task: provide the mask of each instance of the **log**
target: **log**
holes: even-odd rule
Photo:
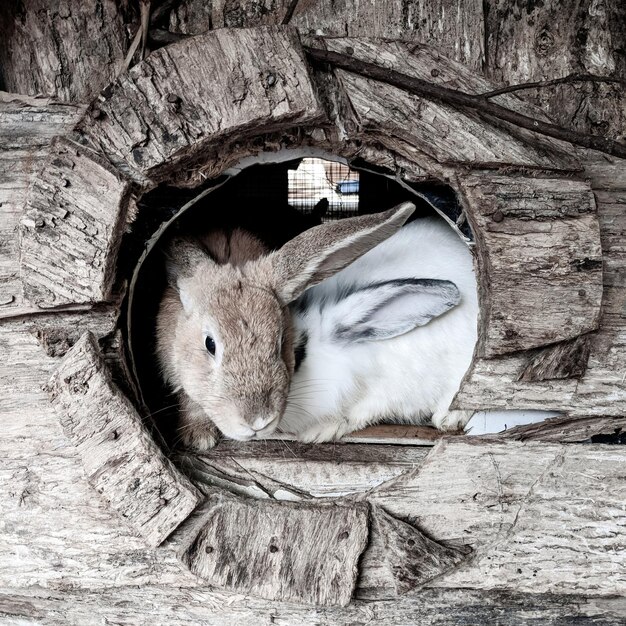
[[[602,295],[602,255],[599,229],[594,199],[589,185],[574,181],[471,174],[457,179],[466,204],[466,213],[476,237],[479,269],[481,307],[478,355],[490,358],[503,353],[529,349],[566,340],[596,329],[598,325]]]
[[[472,168],[507,166],[552,170],[570,170],[578,168],[575,161],[568,156],[555,140],[535,136],[527,131],[502,124],[495,125],[470,113],[463,112],[453,105],[439,103],[428,97],[417,96],[397,87],[342,69],[334,70],[353,110],[357,126],[367,131],[399,138],[415,146],[436,162],[445,165],[462,164]],[[342,38],[308,41],[307,51],[313,52],[318,49],[341,54],[354,63],[364,62],[391,69],[409,77],[472,94],[481,93],[489,84],[459,64],[447,59],[433,48],[423,45],[410,45],[400,42],[384,42],[359,39]],[[544,114],[536,108],[525,104],[514,96],[506,96],[500,103],[517,113],[524,113],[540,121],[546,120]]]
[[[580,1],[545,0],[540,4],[513,4],[487,0],[485,4],[485,71],[487,76],[498,82],[514,85],[522,83],[558,78],[577,73],[583,73],[626,78],[626,61],[619,51],[626,37],[626,6],[619,0],[607,0],[599,5],[588,0]],[[616,139],[622,135],[626,122],[626,112],[623,105],[626,89],[624,85],[588,82],[535,89],[522,92],[525,99],[538,105],[558,124],[577,131]]]
[[[33,98],[0,92],[0,307],[0,319],[27,314],[38,309],[24,300],[22,286],[19,274],[19,246],[17,234],[31,177],[41,169],[49,149],[49,144],[55,135],[66,133],[78,120],[84,111],[84,107],[58,103],[46,98]]]
[[[368,508],[365,503],[327,504],[262,502],[236,497],[222,491],[209,495],[200,524],[185,542],[180,554],[181,560],[190,570],[213,586],[273,600],[298,602],[322,606],[345,606],[350,602],[356,581],[358,561],[368,542]]]
[[[113,299],[113,287],[116,276],[117,254],[126,225],[126,219],[134,187],[124,176],[96,154],[66,139],[59,139],[54,142],[49,158],[30,189],[26,210],[21,222],[21,276],[26,298],[34,305],[40,308],[92,304]]]
[[[376,619],[377,626],[394,626],[418,623],[423,626],[469,626],[494,623],[500,626],[517,626],[534,622],[538,624],[623,626],[626,604],[622,597],[592,598],[579,595],[521,593],[492,591],[488,592],[463,589],[427,589],[389,601],[356,601],[345,607],[302,607],[294,604],[263,601],[206,588],[191,589],[156,585],[143,585],[102,589],[98,591],[68,589],[61,591],[37,588],[23,590],[7,589],[0,590],[0,616],[10,624],[34,623],[52,626],[81,625],[97,621],[128,626],[143,626],[148,623],[164,623],[173,626],[209,623],[213,626],[256,626],[263,624],[314,626],[334,626],[338,624],[362,624],[364,620]]]
[[[205,454],[197,456],[181,456],[174,458],[197,483],[224,487],[234,492],[259,498],[273,498],[277,500],[301,500],[311,498],[319,498],[356,496],[370,491],[420,465],[428,455],[429,447],[341,443],[323,444],[303,444],[293,441],[265,441],[245,444],[224,440],[215,448]]]
[[[203,159],[204,154],[221,146],[225,140],[240,139],[264,132],[319,122],[325,117],[308,74],[297,36],[293,30],[278,27],[246,30],[219,30],[179,42],[155,52],[105,90],[96,105],[97,115],[86,116],[77,127],[79,135],[114,161],[125,161],[136,179],[162,180],[176,170]]]
[[[586,163],[586,172],[594,192],[600,228],[603,266],[603,286],[602,309],[598,322],[599,330],[589,335],[589,357],[586,370],[581,379],[546,380],[529,382],[519,379],[532,359],[539,358],[537,352],[513,354],[496,358],[476,358],[455,399],[453,408],[482,410],[515,408],[563,411],[573,417],[611,416],[620,417],[626,414],[626,382],[622,365],[626,362],[626,325],[624,321],[624,303],[626,283],[626,255],[623,244],[626,228],[626,178],[621,160],[589,152]],[[589,295],[582,286],[580,298],[585,301]],[[574,291],[570,295],[575,300]]]
[[[87,333],[71,350],[49,384],[50,395],[64,430],[80,456],[89,482],[126,521],[152,546],[158,546],[182,523],[201,501],[201,495],[171,464],[156,445],[132,405],[113,385],[92,335]]]
[[[422,531],[443,543],[459,541],[469,544],[475,552],[471,561],[431,582],[429,586],[481,589],[512,589],[525,593],[584,593],[623,596],[626,592],[626,536],[622,523],[626,484],[624,480],[626,449],[622,446],[584,445],[556,445],[545,443],[487,443],[490,439],[467,438],[440,441],[417,471],[408,474],[374,492],[369,498],[395,517],[417,523]]]
[[[477,0],[470,0],[460,4],[452,0],[411,0],[402,4],[392,2],[382,3],[371,0],[298,0],[289,23],[294,26],[303,34],[313,34],[331,37],[371,37],[408,40],[413,43],[426,43],[440,50],[449,57],[476,71],[481,71],[484,64],[484,23],[481,3]],[[294,0],[214,0],[209,3],[204,0],[182,0],[170,13],[170,31],[185,34],[199,34],[211,29],[227,27],[244,28],[258,25],[283,23]]]
[[[47,0],[26,0],[22,3],[6,2],[0,9],[0,62],[5,90],[30,95],[46,95],[65,102],[88,102],[122,71],[128,43],[126,26],[130,16],[128,3],[111,0],[85,0],[50,4]]]

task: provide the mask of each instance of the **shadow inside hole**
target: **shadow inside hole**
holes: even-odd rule
[[[193,203],[166,228],[139,268],[129,315],[132,329],[129,348],[132,354],[138,384],[144,403],[147,422],[158,431],[167,445],[173,447],[175,443],[178,408],[176,395],[169,390],[161,379],[155,349],[156,338],[155,323],[161,297],[166,286],[164,259],[168,244],[174,236],[195,236],[213,229],[243,228],[255,234],[271,249],[277,249],[295,236],[320,222],[320,215],[314,215],[313,209],[320,200],[320,191],[304,190],[304,201],[294,202],[299,208],[290,205],[287,199],[294,196],[289,184],[290,176],[304,159],[298,159],[288,162],[252,165],[233,177],[209,181],[200,189],[182,189],[159,187],[142,198],[139,204],[138,218],[123,247],[124,252],[123,267],[136,265],[147,241],[186,204]],[[323,219],[327,220],[384,211],[404,201],[413,202],[417,207],[412,219],[436,214],[433,205],[455,223],[462,212],[452,188],[436,183],[409,185],[370,171],[350,170],[342,190],[354,196],[354,188],[347,185],[353,178],[358,178],[358,197],[337,205],[337,182],[332,182],[331,204]],[[460,230],[466,235],[470,232],[466,226]]]

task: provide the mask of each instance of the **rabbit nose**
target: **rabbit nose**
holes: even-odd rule
[[[251,425],[254,430],[257,431],[261,430],[273,420],[273,415],[259,415],[251,421]]]

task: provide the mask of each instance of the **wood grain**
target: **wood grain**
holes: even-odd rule
[[[591,598],[579,595],[544,594],[456,589],[427,589],[389,601],[356,601],[345,607],[302,607],[294,604],[264,601],[203,587],[192,589],[154,585],[144,585],[94,591],[70,589],[63,591],[35,588],[26,590],[4,589],[0,591],[0,619],[9,624],[35,623],[47,626],[80,626],[100,620],[104,623],[140,626],[150,623],[186,626],[197,624],[216,626],[258,626],[262,624],[275,624],[279,626],[332,626],[373,622],[378,626],[393,626],[415,624],[426,626],[473,626],[492,623],[501,626],[520,626],[534,622],[538,624],[622,626],[626,612],[626,600],[617,597]]]
[[[88,102],[122,71],[128,40],[127,24],[130,20],[129,3],[112,0],[82,0],[78,2],[57,2],[52,4],[46,0],[29,0],[25,3],[6,2],[0,8],[0,64],[6,90],[22,94],[50,96],[65,102]]]
[[[577,181],[472,174],[458,179],[470,223],[476,236],[479,270],[479,288],[481,303],[478,355],[489,358],[503,353],[524,350],[573,338],[598,327],[602,294],[602,256],[599,228],[594,198],[589,185]]]
[[[322,504],[263,502],[236,497],[224,492],[214,492],[207,501],[201,527],[180,553],[181,560],[196,574],[213,586],[274,600],[302,602],[315,605],[345,606],[350,602],[356,581],[358,559],[368,543],[368,506],[364,503],[334,503]]]
[[[40,308],[49,308],[67,305],[90,304],[110,300],[113,295],[117,255],[126,223],[126,217],[134,186],[119,172],[95,154],[68,140],[60,139],[55,142],[44,168],[34,178],[21,224],[20,257],[21,275],[25,296],[32,304]]]
[[[530,133],[517,129],[513,132],[502,124],[496,126],[451,106],[437,103],[430,99],[411,94],[402,89],[338,68],[335,72],[355,114],[357,124],[367,131],[388,134],[404,140],[417,147],[429,157],[442,164],[463,164],[473,168],[507,166],[547,169],[576,169],[576,162],[553,140],[534,136]],[[312,46],[347,55],[351,59],[390,68],[405,75],[469,93],[481,93],[489,84],[459,64],[447,59],[435,49],[425,45],[410,45],[400,42],[384,42],[350,38],[312,40]],[[528,114],[540,120],[545,119],[541,111],[524,103],[514,96],[504,96],[505,100],[498,102],[517,112]]]
[[[319,122],[324,116],[308,73],[297,36],[293,30],[281,26],[255,29],[219,30],[185,40],[158,50],[132,69],[104,91],[96,106],[99,112],[96,119],[87,115],[78,126],[79,134],[115,161],[124,160],[139,179],[147,175],[153,180],[163,180],[170,172],[202,159],[204,153],[221,146],[225,139],[243,138],[267,131]]]
[[[94,337],[87,333],[67,355],[49,386],[51,396],[65,432],[79,453],[89,482],[130,525],[152,546],[161,544],[201,501],[200,493],[170,463],[156,445],[131,404],[113,385],[104,362],[98,352]]]
[[[19,273],[19,224],[26,202],[27,191],[33,175],[39,172],[45,161],[51,140],[55,135],[67,132],[78,120],[84,111],[84,107],[56,102],[46,98],[33,98],[0,92],[0,303],[0,319],[32,312],[38,308],[25,301]]]

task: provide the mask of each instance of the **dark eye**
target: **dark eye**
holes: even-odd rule
[[[205,340],[205,346],[208,352],[213,356],[215,356],[216,346],[214,339],[210,336],[207,336]]]

